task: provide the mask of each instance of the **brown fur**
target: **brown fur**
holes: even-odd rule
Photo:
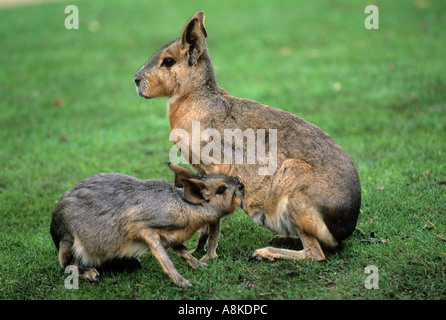
[[[245,195],[243,209],[255,221],[285,236],[300,236],[304,247],[301,252],[270,248],[259,249],[252,255],[258,259],[299,259],[322,260],[326,258],[320,246],[335,247],[352,233],[355,228],[361,200],[361,189],[357,171],[351,159],[335,142],[330,136],[314,125],[290,113],[264,105],[254,101],[234,97],[218,86],[215,77],[212,64],[206,48],[205,39],[207,35],[203,13],[197,12],[185,26],[179,39],[159,50],[135,75],[135,81],[139,95],[146,98],[167,97],[169,105],[168,117],[171,130],[179,128],[186,130],[191,137],[192,121],[199,121],[201,130],[212,128],[218,130],[223,138],[223,129],[277,129],[277,169],[272,175],[259,175],[258,170],[262,165],[257,163],[252,165],[228,163],[222,164],[192,164],[198,171],[208,173],[219,173],[236,177],[245,185]],[[184,141],[173,141],[180,147],[192,146]],[[174,59],[175,64],[166,66],[166,58]],[[207,236],[205,232],[199,242],[201,247]],[[189,163],[193,153],[189,150]]]

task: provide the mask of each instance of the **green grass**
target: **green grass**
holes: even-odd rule
[[[380,11],[380,30],[365,30],[364,25],[366,1],[282,1],[280,6],[274,1],[247,2],[230,0],[203,4],[199,1],[77,1],[80,15],[80,30],[65,30],[65,2],[0,9],[0,169],[0,299],[446,299],[446,205],[445,188],[446,76],[444,72],[446,9],[444,1],[374,1]],[[209,48],[219,84],[235,96],[253,99],[294,113],[316,124],[329,134],[350,154],[357,166],[362,183],[363,201],[358,228],[388,241],[382,245],[362,242],[363,237],[356,232],[344,242],[343,249],[328,255],[324,263],[301,261],[256,262],[247,260],[255,249],[266,246],[274,234],[256,225],[241,211],[223,221],[217,259],[210,262],[210,269],[193,270],[171,253],[179,272],[196,285],[186,291],[173,285],[149,252],[142,257],[142,270],[105,273],[100,284],[91,284],[81,280],[77,291],[64,288],[65,275],[58,264],[57,252],[49,234],[49,225],[54,204],[66,190],[82,179],[98,172],[120,172],[143,178],[173,178],[165,165],[171,147],[165,99],[147,101],[137,96],[133,83],[133,74],[162,45],[178,37],[185,23],[198,9],[205,12]],[[379,269],[379,290],[366,289],[364,267],[375,264]],[[185,244],[191,249],[197,241],[195,236]]]

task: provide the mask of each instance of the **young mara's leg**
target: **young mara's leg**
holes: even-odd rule
[[[79,271],[82,277],[83,278],[88,280],[91,282],[100,282],[100,275],[96,268],[89,268],[79,267]]]
[[[196,248],[190,251],[190,253],[199,252],[206,252],[200,260],[205,261],[209,259],[213,259],[218,257],[216,253],[216,249],[218,244],[218,242],[220,235],[220,221],[216,221],[218,222],[206,225],[200,229],[200,234],[198,242]],[[209,238],[208,246],[207,250],[204,249]]]
[[[198,241],[196,248],[190,251],[191,253],[198,252],[205,252],[205,246],[210,234],[210,226],[211,225],[207,224],[200,229],[200,233]]]
[[[59,258],[61,266],[66,267],[70,265],[73,265],[77,267],[80,274],[82,278],[86,279],[92,282],[100,282],[99,272],[94,268],[87,268],[83,267],[78,259],[74,257],[73,250],[73,242],[67,241],[61,241],[59,245]]]
[[[208,246],[206,252],[206,254],[199,260],[204,261],[205,261],[209,259],[213,259],[218,257],[216,253],[216,251],[220,235],[220,220],[215,223],[209,225],[209,237]]]
[[[150,248],[155,257],[156,257],[165,273],[171,278],[174,283],[183,288],[193,286],[190,282],[179,274],[169,256],[167,251],[162,244],[160,238],[156,233],[149,229],[145,229],[141,233],[142,238],[147,244]]]
[[[180,246],[173,247],[173,249],[179,257],[185,261],[188,265],[195,269],[199,266],[200,267],[210,267],[207,264],[199,260],[192,256],[184,245],[178,245]]]
[[[59,261],[61,266],[64,267],[75,264],[74,263],[74,257],[72,249],[73,243],[74,242],[66,241],[61,241],[59,244]]]

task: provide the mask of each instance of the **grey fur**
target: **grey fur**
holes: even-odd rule
[[[62,266],[73,264],[81,268],[86,278],[96,282],[99,278],[97,270],[93,269],[112,259],[138,256],[148,249],[162,252],[154,252],[166,272],[178,285],[186,287],[190,285],[189,281],[176,274],[176,270],[164,266],[162,260],[167,259],[164,250],[171,247],[192,266],[208,266],[185,253],[182,243],[201,227],[211,221],[216,222],[222,217],[233,212],[242,200],[242,187],[237,179],[221,175],[196,175],[188,170],[175,165],[168,165],[176,175],[177,184],[183,182],[184,188],[175,187],[166,180],[140,180],[134,177],[116,173],[101,173],[85,179],[66,192],[57,204],[53,213],[50,231],[54,242],[60,254],[60,262]],[[223,194],[215,194],[221,184],[228,188]],[[189,201],[186,193],[191,187],[195,189],[191,191],[193,199]],[[197,183],[205,185],[207,190],[197,188]],[[194,200],[198,204],[190,203]]]

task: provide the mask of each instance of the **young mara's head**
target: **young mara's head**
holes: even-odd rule
[[[237,207],[242,206],[243,198],[243,192],[244,186],[235,178],[220,174],[198,175],[187,169],[173,163],[169,163],[169,168],[175,175],[175,186],[183,188],[183,198],[188,202],[195,205],[209,206],[218,213],[218,217],[233,213]]]

